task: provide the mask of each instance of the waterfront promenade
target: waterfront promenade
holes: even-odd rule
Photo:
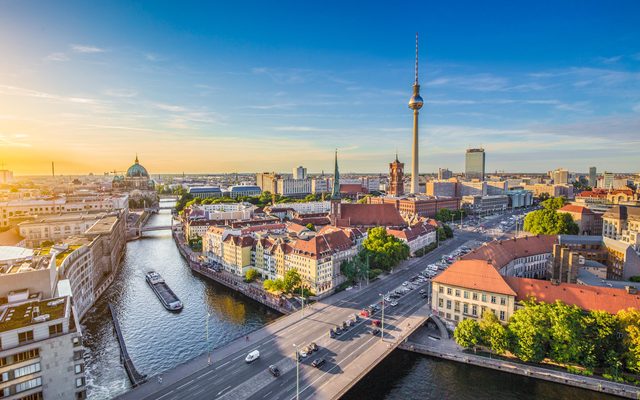
[[[610,381],[598,378],[572,374],[567,372],[510,361],[500,358],[490,358],[469,353],[456,344],[454,340],[447,337],[443,338],[440,334],[426,327],[422,327],[415,332],[403,343],[397,347],[401,349],[453,361],[535,378],[566,385],[573,386],[598,392],[610,394],[632,399],[640,399],[640,387]]]

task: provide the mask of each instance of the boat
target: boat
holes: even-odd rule
[[[144,276],[147,282],[160,300],[162,304],[167,310],[176,312],[182,310],[183,306],[182,302],[179,299],[166,283],[160,274],[154,271],[150,271]]]

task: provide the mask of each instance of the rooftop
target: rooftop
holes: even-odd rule
[[[86,234],[97,234],[110,233],[115,225],[118,221],[118,215],[111,215],[100,219],[84,233]]]
[[[557,236],[553,235],[539,235],[537,236],[526,236],[515,239],[491,242],[474,250],[461,258],[461,260],[481,260],[490,261],[494,268],[499,269],[516,259],[539,254],[551,253],[553,248],[553,244],[556,243]]]
[[[459,260],[453,264],[438,276],[433,279],[434,282],[457,287],[515,296],[516,294],[499,273],[495,267],[483,260]]]
[[[9,246],[0,246],[0,263],[10,261],[12,260],[25,259],[32,257],[34,254],[33,250],[21,247]]]
[[[30,301],[19,305],[9,306],[0,313],[0,332],[3,332],[28,326],[48,321],[59,319],[65,317],[67,306],[69,299],[67,296],[39,301]],[[35,317],[49,314],[49,318],[41,321],[34,320]],[[39,313],[34,316],[34,310],[39,309]]]

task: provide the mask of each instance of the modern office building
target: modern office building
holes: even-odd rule
[[[603,174],[603,177],[601,183],[601,188],[608,189],[615,189],[614,185],[615,175],[614,173],[605,171]]]
[[[465,177],[468,179],[477,179],[483,182],[485,174],[485,153],[484,149],[480,148],[473,148],[471,149],[467,149],[465,159]]]
[[[231,186],[228,190],[228,196],[232,198],[245,197],[259,196],[261,193],[261,188],[255,185],[237,185],[235,186]]]
[[[307,179],[307,169],[301,166],[299,166],[293,168],[293,179]]]
[[[561,184],[565,185],[569,183],[569,174],[568,170],[564,169],[556,169],[551,173],[551,177],[553,180],[554,184]]]
[[[596,187],[597,183],[597,171],[596,167],[590,167],[589,170],[589,176],[588,181],[589,185],[592,189]]]
[[[200,198],[202,199],[216,197],[222,197],[222,192],[219,187],[211,186],[202,186],[198,187],[189,187],[187,192],[195,198]]]
[[[439,168],[438,171],[438,180],[444,180],[449,179],[453,177],[453,173],[449,169],[443,168]]]

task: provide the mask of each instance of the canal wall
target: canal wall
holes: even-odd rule
[[[426,345],[408,341],[399,345],[398,348],[409,351],[458,362],[535,378],[603,393],[611,394],[631,399],[640,399],[640,387],[608,381],[602,379],[572,374],[567,372],[550,370],[545,368],[511,362],[500,359],[492,359],[441,347],[436,348]]]
[[[129,355],[120,327],[115,310],[111,304],[109,304],[109,307],[112,317],[114,328],[120,348],[121,352],[121,359],[122,361],[128,376],[134,388],[140,385],[146,381],[146,375],[138,372],[133,363]]]
[[[175,230],[172,233],[177,247],[180,253],[187,262],[191,270],[233,290],[238,292],[279,312],[286,315],[296,311],[290,304],[282,299],[243,281],[242,279],[235,276],[224,271],[216,271],[203,265],[197,259],[190,251],[180,240]]]

